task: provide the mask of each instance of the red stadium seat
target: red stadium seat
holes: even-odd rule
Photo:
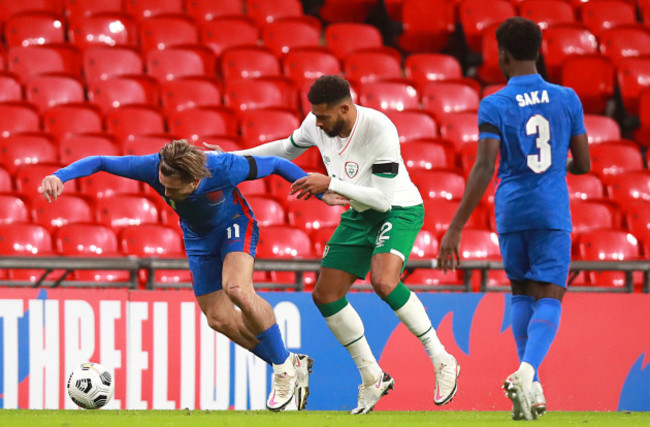
[[[199,37],[198,30],[192,19],[186,15],[178,14],[166,14],[148,17],[141,20],[139,25],[140,33],[140,42],[141,50],[145,53],[154,49],[165,49],[173,46],[199,44]]]
[[[622,27],[618,27],[603,31],[599,39],[599,48],[600,52],[610,58],[616,66],[624,58],[650,55],[650,30],[633,26],[626,26]]]
[[[640,125],[634,132],[634,137],[635,141],[644,146],[650,146],[650,89],[643,89],[640,94],[639,103],[639,115]]]
[[[11,174],[15,174],[18,169],[24,165],[30,165],[40,163],[56,163],[58,159],[56,144],[52,137],[46,134],[40,133],[21,133],[9,135],[7,138],[0,138],[0,164]]]
[[[60,227],[70,224],[77,223],[91,223],[95,222],[95,218],[94,211],[89,202],[86,198],[79,196],[64,194],[59,196],[54,204],[50,203],[41,195],[34,196],[31,201],[31,215],[35,223],[39,224],[53,232]]]
[[[250,110],[241,112],[241,133],[243,142],[246,147],[250,147],[258,145],[265,142],[289,137],[295,129],[299,128],[300,122],[294,114],[285,110],[262,109],[260,110]]]
[[[271,2],[264,0],[247,0],[246,9],[247,15],[257,22],[260,26],[266,23],[270,23],[282,18],[300,17],[304,14],[300,0],[275,0]]]
[[[434,138],[438,137],[438,127],[434,119],[427,113],[420,111],[387,111],[386,113],[396,127],[398,131],[400,142],[403,143],[420,139]]]
[[[317,47],[320,45],[320,29],[315,27],[306,21],[288,19],[276,20],[261,26],[263,44],[273,52],[276,56],[280,58],[293,50],[302,48]]]
[[[590,144],[595,144],[608,141],[617,141],[621,139],[621,132],[617,123],[611,118],[606,116],[591,114],[585,114],[584,117],[585,126],[588,138]]]
[[[20,82],[15,74],[6,72],[0,72],[0,102],[15,101],[22,101],[22,90]]]
[[[5,40],[8,47],[18,46],[39,45],[53,43],[60,43],[65,42],[65,27],[64,22],[58,14],[44,11],[33,11],[29,12],[25,12],[12,16],[6,23],[4,29]]]
[[[237,122],[233,113],[229,110],[223,108],[211,107],[199,107],[201,108],[186,109],[168,114],[168,122],[169,132],[179,138],[183,138],[194,141],[197,141],[201,135],[218,135],[237,136]]]
[[[457,150],[465,144],[479,141],[478,140],[478,124],[477,113],[473,112],[460,112],[462,113],[447,114],[442,117],[439,123],[440,134],[442,138],[446,139],[453,143]]]
[[[34,132],[39,131],[40,121],[37,110],[29,104],[18,102],[6,102],[0,104],[0,136],[5,137],[13,133],[26,132]]]
[[[72,46],[63,44],[52,44],[48,45],[35,45],[23,47],[19,46],[9,49],[8,58],[8,71],[15,73],[23,84],[27,82],[33,76],[46,73],[67,73],[76,76],[80,76],[81,72],[81,62],[78,50]]]
[[[400,148],[402,157],[407,168],[411,173],[412,180],[417,170],[427,170],[442,168],[453,168],[453,157],[448,146],[444,144],[426,140],[418,140],[402,144]]]
[[[215,75],[215,66],[216,60],[211,50],[204,46],[192,46],[174,47],[161,50],[150,50],[146,56],[146,63],[147,73],[160,81],[166,80],[170,80],[181,77],[198,76],[202,76],[211,77]]]
[[[645,247],[649,247],[650,241],[647,240],[650,236],[650,201],[639,201],[637,202],[631,203],[626,207],[625,220],[628,230],[637,237],[644,240]],[[646,259],[650,254],[650,253],[645,252]]]
[[[15,174],[15,179],[16,189],[22,196],[29,197],[39,196],[38,188],[41,184],[44,177],[53,173],[61,167],[59,164],[31,164],[20,167]]]
[[[581,4],[578,9],[578,13],[581,23],[593,33],[598,39],[603,31],[620,26],[625,25],[636,24],[636,11],[634,5],[624,1],[614,0],[600,0],[598,1],[591,1]]]
[[[268,190],[265,181],[257,179],[259,180],[251,180],[242,182],[237,185],[237,189],[241,192],[243,196],[247,199],[251,196],[268,196]]]
[[[459,286],[463,284],[460,272],[456,271],[451,271],[445,272],[435,269],[418,268],[413,271],[406,270],[404,274],[403,282],[409,286],[418,285],[434,286],[447,285]],[[415,240],[410,257],[410,259],[424,259],[437,258],[439,251],[439,244],[436,236],[426,230],[421,230]]]
[[[448,170],[416,170],[409,173],[413,182],[417,187],[420,193],[424,199],[431,199],[442,198],[448,200],[461,200],[465,189],[465,178],[459,173]]]
[[[165,134],[161,134],[157,135],[134,135],[132,138],[122,141],[122,148],[124,155],[146,155],[159,152],[161,148],[172,140],[172,137]]]
[[[398,40],[399,47],[408,52],[438,52],[447,45],[450,35],[455,31],[455,4],[446,0],[403,0],[402,7],[402,15],[403,31]]]
[[[497,233],[489,230],[466,228],[463,233],[460,249],[461,259],[488,260],[501,260]],[[503,270],[488,271],[487,288],[509,286],[510,282]],[[474,272],[473,277],[474,289],[479,291],[479,272]]]
[[[463,77],[461,66],[457,59],[451,55],[439,53],[419,53],[406,56],[404,64],[405,77],[415,82],[417,88],[422,88],[427,84],[432,81],[461,79]]]
[[[562,0],[525,0],[518,3],[519,15],[525,18],[535,21],[543,30],[551,26],[561,24],[571,24],[575,22],[575,15],[573,7],[568,3]]]
[[[330,238],[337,226],[329,226],[327,227],[323,227],[313,231],[311,234],[311,238],[313,249],[313,253],[316,255],[323,255],[325,247]]]
[[[577,242],[578,259],[590,261],[622,261],[640,259],[640,254],[638,242],[634,236],[622,230],[593,230],[581,233],[578,237]],[[601,272],[592,272],[587,273],[588,281],[591,285],[618,288],[624,287],[625,283],[625,276],[623,272],[613,272],[609,271]]]
[[[165,258],[185,258],[185,253],[181,237],[175,229],[163,225],[147,224],[125,227],[119,234],[119,245],[122,252],[126,255],[132,255],[140,257]],[[168,284],[179,283],[191,283],[192,279],[189,270],[155,270],[154,282],[159,283]],[[148,278],[146,274],[141,274],[140,279],[145,282]]]
[[[60,255],[69,256],[94,257],[117,257],[121,256],[118,250],[117,238],[114,232],[110,228],[96,224],[70,224],[59,228],[54,235],[54,243],[57,251]],[[119,270],[115,271],[97,270],[77,270],[68,279],[82,281],[111,282],[124,282],[129,280],[129,272]]]
[[[318,12],[320,17],[326,22],[330,23],[330,27],[334,23],[353,23],[351,22],[359,23],[364,22],[372,8],[376,5],[376,1],[372,0],[326,0],[319,2],[322,6],[321,6]]]
[[[292,198],[287,201],[285,205],[289,225],[305,230],[309,233],[326,227],[330,227],[338,225],[340,221],[340,215],[348,209],[344,206],[323,206],[323,202],[313,197],[307,200],[304,200]]]
[[[614,93],[615,71],[614,66],[608,58],[599,54],[593,55],[582,55],[570,56],[566,58],[561,67],[561,77],[560,84],[573,88],[580,97],[585,113],[600,114],[604,113],[608,101],[613,97]]]
[[[264,47],[248,46],[232,47],[221,54],[221,74],[225,81],[243,78],[257,78],[265,76],[277,76],[281,75],[279,62],[273,53]]]
[[[643,91],[650,88],[650,57],[642,57],[640,58],[626,58],[619,61],[617,67],[617,79],[625,109],[628,114],[635,115],[639,115],[639,100]]]
[[[621,206],[625,206],[629,203],[638,199],[643,200],[650,200],[650,173],[647,171],[634,171],[632,172],[627,172],[614,175],[606,176],[604,182],[608,197],[617,203]]]
[[[240,16],[224,16],[202,22],[200,29],[200,38],[203,45],[208,47],[213,51],[215,55],[219,56],[228,48],[247,45],[252,46],[257,44],[259,37],[259,30],[254,21],[242,15]]]
[[[253,195],[246,198],[260,227],[264,227],[274,225],[286,225],[286,220],[283,206],[273,198],[263,195],[257,196]]]
[[[227,81],[224,88],[223,95],[224,105],[236,112],[273,107],[281,108],[285,106],[284,99],[284,94],[281,87],[270,80],[254,79],[239,79]]]
[[[581,200],[573,199],[570,204],[571,212],[571,216],[573,227],[573,232],[578,234],[587,231],[598,229],[609,229],[620,228],[620,214],[615,207],[610,203],[603,201]]]
[[[41,112],[57,105],[72,103],[80,103],[85,101],[84,88],[82,84],[75,78],[65,75],[52,75],[41,75],[32,77],[27,83],[25,90],[27,100],[37,106]]]
[[[305,231],[289,226],[271,226],[263,228],[260,232],[260,236],[256,257],[260,259],[305,259],[316,258],[311,249],[311,243],[309,237]],[[270,274],[271,281],[275,283],[293,283],[297,280],[294,272],[282,272],[272,271]],[[314,283],[314,274],[304,278],[304,284],[308,286]]]
[[[157,224],[159,221],[159,215],[155,204],[148,198],[137,195],[122,194],[109,197],[99,198],[95,201],[97,223],[107,226],[116,231],[128,226],[136,226],[144,224]]]
[[[343,69],[346,77],[352,84],[364,84],[372,81],[386,79],[394,79],[402,77],[401,67],[399,61],[393,56],[387,53],[368,51],[350,53],[343,61]]]
[[[121,154],[116,141],[111,135],[99,133],[89,133],[87,134],[72,134],[68,135],[59,141],[59,152],[61,164],[68,164],[86,157],[96,155],[100,155],[113,156]]]
[[[414,110],[419,108],[419,96],[416,88],[412,85],[405,81],[375,81],[362,84],[359,91],[359,101],[361,105],[383,111],[395,111]]]
[[[10,193],[14,191],[14,186],[12,180],[12,178],[8,171],[4,168],[0,167],[0,192],[5,193]]]
[[[604,187],[599,177],[591,173],[580,175],[567,174],[567,184],[569,192],[569,196],[570,200],[574,199],[583,200],[597,200],[605,198]]]
[[[477,111],[480,99],[479,94],[471,87],[461,83],[447,82],[433,82],[429,83],[421,89],[422,105],[424,110],[431,113],[439,122],[446,115],[454,113]]]
[[[94,199],[107,198],[113,197],[114,195],[127,194],[131,195],[140,193],[141,189],[141,185],[139,181],[110,174],[106,172],[99,172],[92,175],[77,180],[80,193],[86,196]]]
[[[567,24],[551,26],[543,31],[543,39],[541,48],[548,75],[551,82],[560,82],[561,66],[565,59],[572,55],[595,54],[598,46],[595,36],[587,29],[579,25],[573,25]]]
[[[362,23],[345,23],[341,22],[328,25],[325,29],[325,43],[328,49],[340,60],[344,58],[349,54],[353,52],[368,49],[380,48],[384,45],[381,34],[377,28],[371,25]],[[347,4],[351,3],[348,0]]]
[[[161,99],[164,110],[168,113],[175,111],[191,108],[207,106],[221,106],[221,91],[216,79],[203,77],[188,77],[160,82],[160,89]]]
[[[125,2],[124,7],[125,12],[141,21],[147,18],[153,17],[162,14],[182,14],[185,2],[182,0],[130,0]]]
[[[97,80],[105,80],[113,77],[142,74],[144,70],[143,62],[140,55],[135,49],[127,47],[94,46],[86,49],[82,52],[84,76],[87,82],[91,83]]]
[[[440,238],[442,237],[449,226],[450,222],[458,208],[460,200],[448,200],[444,198],[437,198],[433,199],[424,199],[425,217],[423,229],[429,230],[435,235]],[[485,229],[487,228],[487,221],[480,210],[475,210],[467,222],[466,227]]]
[[[104,113],[113,108],[134,104],[142,104],[157,107],[159,98],[159,90],[156,82],[153,78],[143,75],[128,75],[90,82],[88,88],[88,97],[90,102],[98,106]]]
[[[81,1],[77,0],[65,0],[64,8],[69,20],[72,22],[78,21],[82,18],[96,14],[105,12],[120,13],[122,10],[122,0],[85,0]]]
[[[607,175],[612,175],[624,172],[633,171],[640,171],[644,169],[642,155],[638,145],[631,141],[622,141],[604,142],[599,144],[595,144],[590,147],[591,167],[591,172],[601,177]]]
[[[24,201],[20,197],[10,194],[0,194],[0,225],[3,225],[17,223],[29,223],[31,222],[27,207]]]
[[[337,58],[330,53],[320,50],[302,49],[304,50],[294,50],[286,54],[282,62],[283,74],[290,79],[296,87],[301,87],[305,85],[310,85],[319,77],[325,74],[330,75],[337,75],[341,74],[341,67]]]
[[[117,138],[118,141],[123,141],[128,138],[133,138],[134,135],[143,134],[159,134],[165,132],[165,125],[163,116],[154,108],[143,106],[126,106],[110,110],[106,115],[106,130]]]
[[[131,16],[121,13],[107,12],[103,12],[80,18],[74,22],[70,22],[70,26],[68,32],[68,37],[71,43],[83,50],[89,47],[100,45],[117,46],[127,46],[136,47],[138,40],[138,34],[136,22]]]
[[[243,8],[243,0],[194,0],[186,2],[186,12],[198,23],[208,22],[217,20],[223,16],[240,15],[244,13]]]
[[[481,47],[482,64],[477,68],[477,76],[480,81],[486,85],[493,84],[505,84],[506,80],[501,71],[499,65],[498,50],[498,46],[496,38],[494,34],[499,25],[500,24],[494,24],[486,28],[485,28],[483,32],[486,36],[482,38]]]
[[[21,2],[9,1],[3,1],[0,10],[0,21],[4,21],[13,16],[22,12],[37,11],[45,11],[55,13],[62,13],[60,0],[26,0]]]
[[[6,225],[0,225],[0,255],[7,256],[53,256],[53,251],[52,240],[50,234],[46,229],[39,225],[33,224],[8,224]],[[7,278],[11,280],[26,281],[34,282],[40,279],[43,274],[45,274],[45,270],[19,269],[9,269]]]
[[[79,103],[77,104],[60,104],[48,109],[43,112],[43,125],[46,132],[52,135],[58,140],[62,139],[69,134],[77,133],[102,132],[102,117],[98,108],[87,103]]]
[[[459,19],[462,26],[466,41],[470,49],[476,52],[481,52],[481,43],[483,36],[483,29],[495,24],[499,24],[508,18],[516,15],[515,8],[510,2],[503,0],[495,0],[488,2],[481,0],[461,0],[458,6]],[[486,35],[492,38],[492,33]]]

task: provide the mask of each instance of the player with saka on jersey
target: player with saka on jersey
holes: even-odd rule
[[[197,301],[210,326],[273,366],[274,373],[271,392],[267,401],[268,410],[281,411],[294,397],[299,410],[304,408],[309,391],[308,382],[312,361],[308,356],[287,352],[271,306],[256,293],[252,283],[255,253],[259,233],[257,223],[248,204],[236,187],[240,182],[277,174],[291,182],[307,175],[300,168],[284,159],[273,157],[242,157],[230,154],[205,153],[185,140],[176,140],[162,147],[159,153],[142,156],[91,156],[73,163],[44,178],[39,190],[49,201],[54,200],[63,192],[65,182],[102,171],[148,183],[176,211],[179,217]],[[321,197],[330,203],[340,202],[342,198],[329,193]]]
[[[295,182],[291,191],[306,198],[329,190],[350,199],[351,209],[341,215],[341,222],[327,244],[313,295],[313,299],[336,338],[350,353],[362,376],[357,405],[352,414],[364,414],[370,412],[381,397],[393,387],[393,379],[379,367],[365,337],[363,324],[358,314],[345,297],[356,278],[365,278],[370,271],[370,281],[375,291],[395,312],[398,317],[423,344],[434,366],[436,377],[434,404],[447,404],[456,394],[459,367],[454,357],[449,354],[441,343],[420,299],[400,281],[400,275],[411,252],[414,241],[423,223],[424,213],[421,196],[410,178],[400,155],[400,144],[396,128],[382,112],[353,104],[348,82],[337,76],[321,76],[312,86],[308,94],[311,110],[299,128],[287,139],[274,141],[236,153],[247,155],[273,155],[294,159],[312,146],[318,147],[329,175],[314,173]]]
[[[571,251],[571,222],[566,174],[585,174],[591,168],[582,106],[578,97],[572,89],[545,82],[537,72],[536,63],[542,38],[541,30],[535,22],[515,16],[503,22],[496,31],[499,65],[508,82],[506,87],[482,100],[478,114],[479,136],[477,156],[459,207],[441,243],[438,266],[445,270],[454,267],[454,256],[459,263],[459,249],[463,227],[482,196],[493,175],[496,158],[500,154],[498,185],[495,196],[495,209],[500,248],[506,273],[512,285],[511,324],[520,363],[519,369],[506,379],[503,386],[507,397],[513,401],[513,419],[533,420],[546,411],[546,404],[537,372],[556,335],[561,315],[561,302],[566,290]],[[573,158],[567,161],[569,150]]]

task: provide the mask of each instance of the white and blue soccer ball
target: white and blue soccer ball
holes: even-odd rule
[[[86,409],[97,409],[102,407],[110,401],[114,393],[114,380],[110,371],[102,365],[97,363],[88,362],[77,366],[70,374],[67,384],[68,395],[73,402],[80,407]]]

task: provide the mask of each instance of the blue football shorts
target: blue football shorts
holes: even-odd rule
[[[255,257],[259,236],[257,221],[244,215],[239,215],[221,228],[205,236],[188,236],[185,232],[184,241],[193,283],[194,296],[199,296],[214,292],[222,289],[222,268],[224,260],[227,254],[233,252],[245,252]]]
[[[548,229],[518,231],[499,234],[499,244],[507,277],[511,280],[531,280],[556,284],[566,289],[571,257],[571,237],[569,231]]]

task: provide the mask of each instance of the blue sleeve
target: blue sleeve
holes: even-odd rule
[[[571,137],[587,133],[584,122],[584,116],[583,107],[581,102],[578,96],[572,88],[566,88],[570,91],[569,96],[571,108],[571,112],[572,116],[571,119]]]
[[[66,167],[58,170],[54,174],[64,182],[74,179],[91,175],[100,171],[104,171],[115,175],[150,183],[154,182],[157,178],[158,153],[144,156],[90,156],[72,163]]]
[[[500,130],[500,117],[497,109],[493,102],[493,98],[489,96],[480,101],[478,113],[479,140],[486,138],[501,140]]]

